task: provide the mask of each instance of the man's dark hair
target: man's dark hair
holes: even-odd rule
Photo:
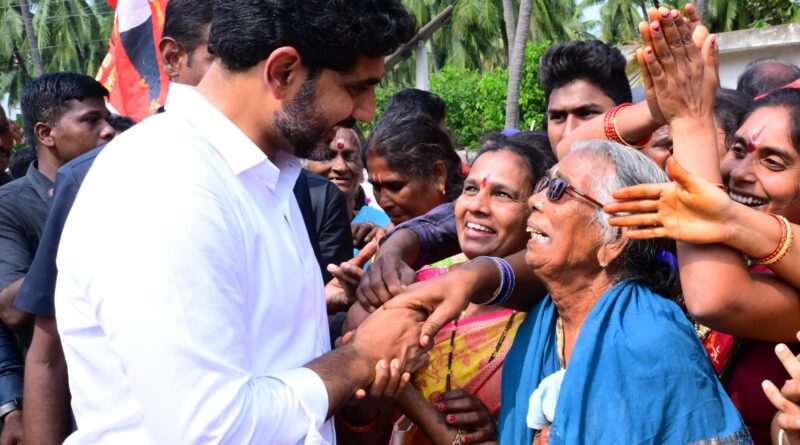
[[[374,58],[389,55],[415,35],[416,25],[415,19],[398,0],[225,0],[217,3],[211,27],[208,50],[219,59],[227,69],[235,72],[249,69],[268,57],[276,49],[283,46],[293,47],[299,52],[304,66],[313,69],[329,68],[343,73],[354,66],[359,56]]]
[[[9,167],[9,171],[14,180],[25,176],[30,165],[32,163],[37,159],[37,154],[35,150],[30,148],[23,148],[14,153]]]
[[[107,119],[110,126],[119,134],[126,131],[136,125],[136,121],[129,117],[116,114],[111,114]]]
[[[619,50],[600,41],[571,41],[551,46],[541,59],[539,78],[548,103],[552,91],[580,79],[585,80],[600,89],[617,104],[631,102],[631,88],[625,71],[626,59]]]
[[[724,130],[726,139],[725,143],[726,147],[730,147],[733,138],[736,132],[741,125],[744,117],[754,105],[753,99],[745,93],[736,90],[725,88],[720,88],[717,92],[714,108],[714,113],[716,120],[718,126]]]
[[[204,36],[205,27],[211,24],[216,0],[170,0],[167,5],[165,13],[165,19],[162,36],[174,39],[183,50],[190,54],[197,46],[205,41]]]
[[[69,101],[74,100],[82,101],[88,98],[99,98],[108,97],[109,93],[104,86],[89,76],[68,72],[58,72],[45,74],[35,79],[25,86],[21,99],[24,132],[31,148],[36,151],[37,147],[34,129],[37,123],[43,122],[54,126],[66,110]]]
[[[787,62],[771,59],[764,59],[762,58],[749,63],[738,79],[736,89],[753,98],[786,85],[800,78],[800,67]]]
[[[383,114],[396,114],[403,115],[421,113],[427,114],[436,122],[444,122],[446,114],[446,105],[443,99],[434,93],[417,89],[406,89],[397,93],[391,97]]]

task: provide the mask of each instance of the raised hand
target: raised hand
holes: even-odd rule
[[[440,401],[436,405],[437,409],[445,415],[446,422],[453,427],[464,432],[462,436],[462,443],[479,443],[494,440],[497,433],[497,423],[487,408],[478,397],[462,389],[442,393]]]
[[[694,15],[688,20],[683,18],[678,10],[659,9],[651,8],[648,14],[653,21],[649,24],[643,23],[639,27],[646,47],[636,52],[642,69],[648,102],[655,117],[663,117],[666,122],[671,123],[684,118],[711,118],[718,81],[718,48],[716,44],[716,36],[710,35],[702,43],[700,48],[696,45],[693,35],[699,38],[704,32]],[[696,25],[693,31],[691,24]]]
[[[738,204],[731,200],[725,192],[715,185],[691,175],[672,157],[667,162],[667,172],[675,182],[669,183],[645,184],[621,189],[614,192],[614,198],[622,201],[609,203],[604,207],[605,211],[615,214],[631,211],[630,215],[612,217],[609,221],[612,226],[628,227],[627,236],[633,239],[644,239],[665,237],[693,243],[715,243],[724,242],[730,237],[728,222],[732,220]]]
[[[356,257],[338,266],[332,264],[328,265],[327,269],[334,278],[325,286],[326,303],[329,313],[333,313],[345,309],[351,305],[356,301],[356,290],[364,274],[363,267],[375,254],[378,248],[378,240],[375,239],[363,248]]]
[[[780,390],[770,381],[765,380],[762,384],[765,393],[770,401],[779,411],[773,420],[773,424],[784,431],[785,437],[783,441],[773,443],[781,443],[800,444],[800,356],[795,356],[787,346],[779,343],[776,347],[776,353],[792,379],[786,381]],[[796,335],[800,341],[800,332]]]

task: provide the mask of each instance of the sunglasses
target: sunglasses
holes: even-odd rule
[[[570,184],[564,179],[559,177],[551,178],[548,176],[544,176],[539,179],[534,188],[534,194],[538,193],[546,189],[548,189],[546,196],[550,202],[557,202],[563,197],[564,193],[570,190],[575,194],[583,198],[595,206],[602,209],[604,205],[598,201],[579,189],[578,189]]]

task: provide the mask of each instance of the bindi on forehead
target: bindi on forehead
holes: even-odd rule
[[[486,174],[488,175],[484,175],[481,179],[481,183],[482,187],[486,187],[490,179],[491,181],[491,174]]]
[[[752,152],[756,151],[757,146],[764,141],[765,131],[765,127],[763,124],[755,128],[751,133],[749,137],[749,142],[747,148],[748,153],[752,153]]]

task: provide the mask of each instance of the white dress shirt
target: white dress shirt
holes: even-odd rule
[[[322,280],[292,189],[301,168],[298,159],[282,152],[273,163],[241,131],[193,88],[172,84],[166,113],[152,117],[116,138],[98,157],[77,197],[65,226],[57,258],[59,272],[55,301],[58,327],[68,366],[72,405],[79,430],[68,438],[66,444],[322,444],[335,442],[332,421],[326,421],[329,398],[320,376],[303,366],[328,351],[330,344]]]

